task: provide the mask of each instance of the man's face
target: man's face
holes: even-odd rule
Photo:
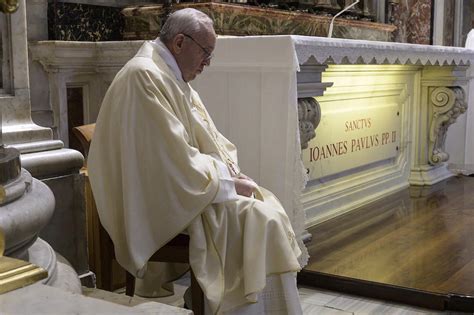
[[[212,55],[216,42],[216,36],[213,29],[208,29],[195,34],[178,34],[174,39],[175,47],[174,56],[181,71],[184,81],[187,82],[192,81],[199,74],[203,71],[205,66],[209,66],[211,61]]]

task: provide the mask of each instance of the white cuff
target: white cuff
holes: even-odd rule
[[[219,185],[219,189],[212,203],[220,203],[228,201],[236,200],[238,199],[237,194],[235,188],[235,184],[226,165],[222,162],[216,159],[215,160],[217,167],[218,165]]]

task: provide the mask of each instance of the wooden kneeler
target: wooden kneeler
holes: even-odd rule
[[[89,240],[89,244],[99,242],[100,258],[101,281],[103,289],[112,290],[112,264],[115,257],[114,245],[107,232],[99,222],[97,225],[89,225],[89,229],[97,229],[98,225],[98,231],[92,231],[89,236],[98,238],[98,240]],[[189,263],[189,236],[184,234],[179,234],[156,252],[148,261],[153,262],[184,263]],[[195,315],[200,315],[204,314],[204,294],[191,269],[191,277],[192,309]],[[79,140],[84,150],[86,160],[94,131],[95,124],[73,127],[73,132]],[[135,277],[126,270],[126,295],[130,296],[134,296],[135,286]],[[96,211],[95,202],[92,195],[90,202],[85,202],[92,207],[86,212],[95,212],[91,214],[98,218]],[[86,171],[86,178],[88,175]]]

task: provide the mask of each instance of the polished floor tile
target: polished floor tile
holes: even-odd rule
[[[308,315],[350,315],[355,313],[330,308],[328,307],[304,303],[302,301],[303,314]]]
[[[347,315],[351,314],[358,315],[429,315],[444,314],[442,315],[458,314],[467,314],[469,313],[439,312],[427,309],[418,308],[410,306],[354,296],[326,290],[315,289],[303,286],[299,286],[300,297],[304,315]],[[175,284],[175,295],[170,297],[162,298],[143,298],[136,296],[132,298],[125,296],[123,291],[114,292],[109,292],[97,289],[83,288],[83,293],[87,296],[102,299],[114,303],[129,306],[135,306],[141,308],[147,308],[145,304],[151,301],[176,306],[183,307],[183,301],[182,296],[186,287],[179,284]]]
[[[322,290],[318,292],[313,289],[304,287],[300,287],[299,290],[300,298],[302,303],[305,303],[314,305],[323,306],[334,300],[338,298],[342,294]]]
[[[349,288],[351,292],[367,296],[376,296],[411,303],[425,307],[439,308],[446,307],[456,309],[461,305],[471,305],[465,309],[473,310],[474,300],[474,211],[474,177],[456,177],[429,187],[411,187],[343,215],[319,224],[308,229],[313,236],[308,248],[311,257],[308,264],[299,275],[299,283],[335,290],[343,290]]]

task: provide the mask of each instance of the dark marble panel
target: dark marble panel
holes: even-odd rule
[[[454,31],[455,9],[455,5],[454,1],[449,1],[445,2],[444,18],[443,39],[443,45],[448,46],[453,46],[454,44]]]
[[[394,38],[393,37],[394,42],[401,42],[405,43],[408,42],[407,37],[407,24],[410,13],[408,8],[412,4],[413,0],[408,0],[408,7],[403,0],[399,5],[392,8],[387,9],[390,10],[394,20],[393,24],[398,28],[393,34]]]
[[[467,35],[474,25],[474,4],[470,1],[472,0],[463,0],[463,10],[462,23],[461,46],[465,47],[466,38],[467,40]]]
[[[408,43],[424,44],[429,45],[431,42],[431,22],[432,0],[415,0],[411,9],[411,13],[408,22]]]
[[[54,1],[48,4],[48,36],[50,40],[85,41],[109,41],[122,40],[123,36],[124,21],[119,8],[73,3],[66,3]]]
[[[400,1],[399,5],[394,7],[393,14],[395,20],[394,25],[398,28],[394,33],[394,42],[401,42],[419,44],[430,44],[431,40],[431,11],[432,5],[431,0],[408,0],[406,1]]]

